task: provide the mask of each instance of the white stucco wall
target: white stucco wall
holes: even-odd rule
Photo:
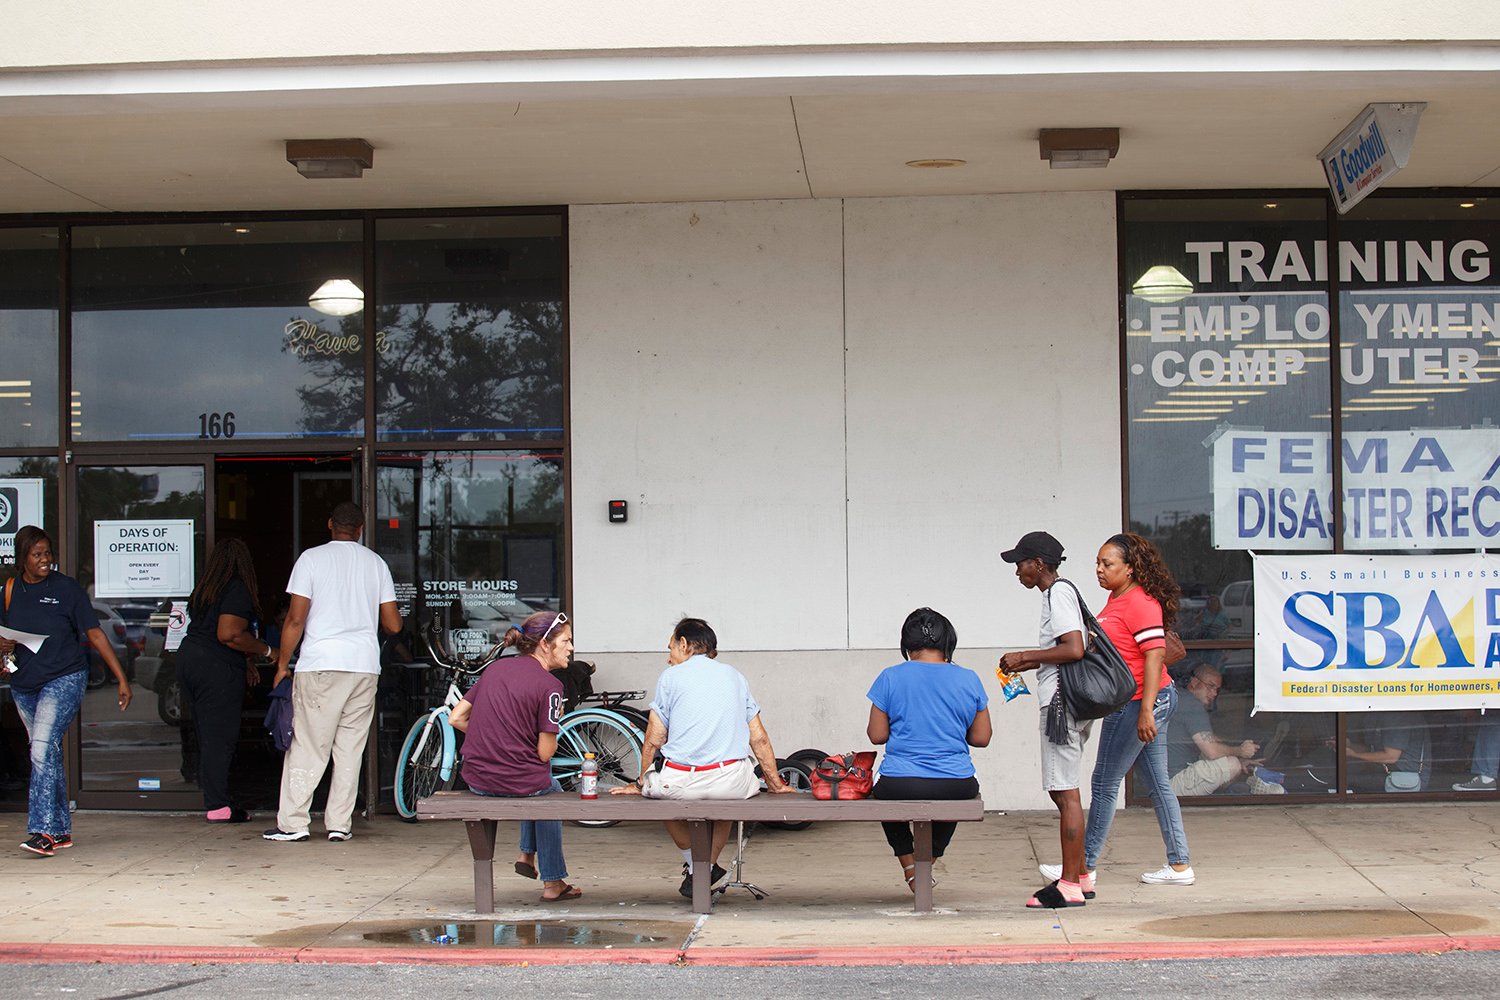
[[[5,32],[0,37],[0,67],[86,66],[253,60],[442,57],[481,53],[539,54],[622,51],[921,44],[981,45],[1002,43],[1227,41],[1237,43],[1294,40],[1480,40],[1496,38],[1498,12],[1491,0],[1449,0],[1440,4],[1418,4],[1405,0],[1328,0],[1314,5],[1293,0],[1266,0],[1253,4],[1212,4],[1194,0],[1159,0],[1151,5],[1089,0],[1047,5],[1009,0],[947,0],[938,4],[912,4],[894,0],[809,4],[786,0],[643,3],[626,5],[599,0],[579,0],[564,7],[536,2],[488,3],[477,0],[449,0],[419,5],[377,2],[265,0],[240,6],[173,0],[123,4],[109,0],[62,0],[53,4],[5,3]]]
[[[719,630],[725,658],[747,673],[780,753],[812,746],[832,751],[863,745],[867,685],[893,661],[900,622],[912,608],[926,603],[950,615],[961,635],[959,661],[978,670],[995,697],[996,741],[976,754],[984,797],[993,808],[1048,807],[1038,786],[1035,700],[1004,705],[991,669],[1000,650],[1034,643],[1038,598],[1020,587],[996,554],[1031,527],[1047,527],[1069,547],[1074,575],[1089,580],[1094,546],[1120,523],[1114,200],[1106,193],[985,197],[576,207],[570,211],[573,605],[581,654],[599,663],[596,688],[651,688],[671,625],[681,613],[703,615]],[[608,499],[631,501],[628,524],[606,522]]]

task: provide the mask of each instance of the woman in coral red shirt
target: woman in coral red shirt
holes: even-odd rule
[[[1176,705],[1176,691],[1163,666],[1165,629],[1176,620],[1180,591],[1154,544],[1136,533],[1113,535],[1100,549],[1096,561],[1096,579],[1111,595],[1096,619],[1130,667],[1137,681],[1136,698],[1103,720],[1097,759],[1091,782],[1092,797],[1085,834],[1085,890],[1095,890],[1095,868],[1112,824],[1120,785],[1132,766],[1151,797],[1167,853],[1167,865],[1140,876],[1148,884],[1191,885],[1195,878],[1189,859],[1189,848],[1178,801],[1170,786],[1167,761],[1166,729]]]

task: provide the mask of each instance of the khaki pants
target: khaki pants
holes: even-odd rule
[[[1200,796],[1213,794],[1240,775],[1241,769],[1237,758],[1222,757],[1213,759],[1201,759],[1192,763],[1172,777],[1170,782],[1173,792],[1179,797]]]
[[[325,830],[350,831],[364,751],[375,706],[378,675],[340,671],[315,671],[293,675],[293,742],[284,759],[277,827],[286,832],[300,832],[309,830],[312,798],[331,760],[334,769],[324,815]]]

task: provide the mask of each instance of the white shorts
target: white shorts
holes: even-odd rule
[[[649,798],[683,800],[706,799],[746,799],[760,793],[760,782],[750,761],[746,759],[708,770],[690,771],[665,766],[659,771],[647,771],[642,782],[642,795]]]
[[[1092,720],[1087,721],[1076,727],[1075,721],[1070,718],[1068,728],[1069,742],[1065,744],[1054,744],[1046,735],[1046,713],[1044,710],[1040,715],[1042,785],[1045,791],[1049,792],[1076,789],[1080,787],[1080,777],[1083,748],[1091,730]]]

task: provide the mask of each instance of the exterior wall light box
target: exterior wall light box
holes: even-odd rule
[[[1050,169],[1104,168],[1119,151],[1119,128],[1094,128],[1040,129],[1039,145],[1040,159],[1049,160]]]
[[[359,178],[365,169],[373,167],[373,147],[365,140],[358,138],[338,139],[286,140],[286,156],[302,176],[311,179]]]

